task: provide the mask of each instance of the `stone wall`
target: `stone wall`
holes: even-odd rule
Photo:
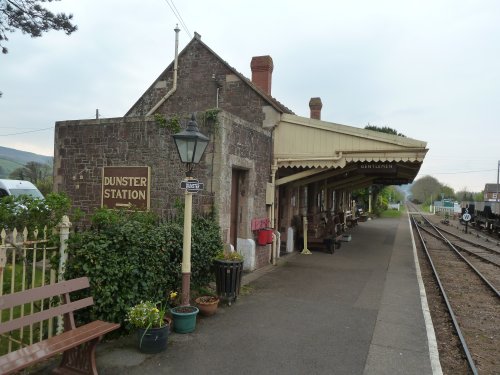
[[[183,199],[183,192],[180,188],[180,181],[185,177],[185,167],[180,161],[169,130],[162,128],[151,118],[117,118],[93,120],[61,121],[56,123],[55,133],[54,172],[55,191],[67,193],[75,206],[82,209],[86,214],[101,206],[102,174],[102,166],[149,166],[151,170],[151,207],[161,215],[171,215],[175,213],[174,206],[176,199]],[[194,196],[193,203],[197,209],[208,209],[213,199],[209,191],[204,191]],[[205,181],[210,173],[210,166],[203,161],[194,171]]]
[[[151,170],[151,209],[161,215],[175,215],[175,203],[177,199],[183,200],[183,192],[180,188],[180,181],[185,177],[185,167],[180,161],[169,130],[160,127],[152,117],[126,117],[108,119],[65,121],[57,122],[55,132],[54,171],[55,191],[67,193],[75,206],[88,213],[101,206],[102,176],[102,166],[149,166]],[[244,170],[245,180],[241,182],[238,233],[238,238],[255,239],[250,226],[252,218],[266,217],[266,184],[269,180],[271,159],[271,131],[222,111],[217,124],[204,120],[203,112],[199,114],[198,123],[201,132],[211,139],[201,163],[195,167],[193,176],[205,183],[205,190],[193,196],[193,209],[199,211],[208,211],[214,203],[218,213],[224,241],[228,242],[231,214],[231,177],[233,169]],[[256,246],[256,268],[269,263],[270,246]]]
[[[266,185],[270,178],[271,152],[271,131],[252,124],[230,114],[224,113],[223,116],[219,115],[220,120],[218,141],[215,145],[214,172],[214,186],[216,205],[219,209],[220,221],[223,232],[223,240],[229,243],[229,232],[231,216],[231,177],[234,169],[242,171],[242,178],[240,182],[240,188],[238,214],[238,238],[255,240],[255,234],[251,230],[251,219],[256,218],[262,218],[267,217],[266,202]],[[256,269],[269,263],[270,251],[270,246],[256,246]]]
[[[217,55],[198,39],[194,38],[178,56],[178,78],[177,89],[174,94],[160,106],[156,112],[168,115],[177,113],[184,114],[216,107],[218,102],[219,108],[249,122],[262,126],[265,117],[263,106],[270,105],[257,92],[250,88],[249,84],[234,73],[227,64],[222,61]],[[128,112],[125,116],[144,116],[173,86],[173,63],[167,67]]]

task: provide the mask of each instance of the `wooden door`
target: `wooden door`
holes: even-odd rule
[[[237,242],[239,222],[239,207],[240,177],[241,171],[234,169],[232,170],[231,191],[231,211],[230,234],[230,242],[234,247],[235,251],[237,248]]]

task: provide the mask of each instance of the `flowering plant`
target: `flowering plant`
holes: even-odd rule
[[[161,305],[159,308],[157,307],[158,303],[154,303],[151,301],[140,302],[140,303],[130,308],[127,315],[127,319],[130,323],[136,327],[145,329],[162,327],[165,325],[164,318],[166,307]]]
[[[217,260],[236,261],[243,261],[243,255],[235,251],[225,252],[224,250],[220,250],[216,255],[214,259]]]
[[[178,292],[176,291],[170,291],[170,292],[167,297],[167,305],[168,305],[173,308],[174,307],[178,305],[179,305],[178,296]]]

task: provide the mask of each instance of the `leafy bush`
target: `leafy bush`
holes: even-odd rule
[[[37,227],[41,230],[45,225],[49,228],[53,228],[60,222],[63,215],[71,215],[70,209],[71,205],[70,200],[64,193],[49,193],[44,200],[26,195],[18,196],[8,196],[0,199],[0,228],[22,230],[26,225],[30,230]],[[74,211],[71,219],[78,216],[79,212]]]
[[[66,267],[65,275],[67,279],[84,276],[89,276],[91,284],[91,292],[95,302],[91,316],[82,316],[83,320],[91,318],[124,323],[129,308],[144,300],[165,301],[167,293],[172,290],[178,290],[181,284],[181,274],[183,227],[182,218],[158,224],[159,220],[149,213],[117,211],[113,210],[98,210],[91,220],[96,228],[70,236],[68,251],[69,258]],[[194,216],[192,228],[192,270],[191,279],[194,286],[210,282],[210,267],[213,256],[221,247],[220,231],[216,219]]]

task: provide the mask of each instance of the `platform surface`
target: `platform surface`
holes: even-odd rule
[[[266,268],[245,276],[244,294],[230,307],[222,306],[214,317],[199,318],[195,333],[185,335],[171,334],[167,351],[156,355],[145,355],[137,352],[132,337],[98,345],[97,363],[100,374],[245,374],[361,374],[366,375],[407,374],[432,374],[427,337],[415,267],[412,243],[407,215],[402,215],[401,219],[377,219],[361,223],[351,231],[352,239],[333,254],[315,252],[311,255],[290,254],[280,260],[280,265]]]

